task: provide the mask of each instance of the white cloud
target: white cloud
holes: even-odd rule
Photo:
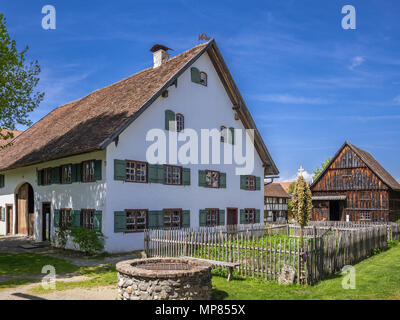
[[[300,173],[298,173],[291,176],[284,176],[276,180],[276,182],[291,182],[296,181]],[[312,180],[313,174],[306,171],[304,171],[302,175],[306,181],[311,182]]]
[[[251,96],[253,99],[265,102],[270,102],[286,104],[324,104],[329,103],[327,100],[319,98],[311,98],[299,96],[295,96],[288,94],[259,94],[257,95],[253,95]]]
[[[365,58],[361,56],[357,56],[352,59],[352,63],[349,68],[351,69],[349,70],[355,70],[353,69],[359,66],[365,62]]]

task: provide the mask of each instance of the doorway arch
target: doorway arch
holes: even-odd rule
[[[15,194],[16,221],[15,228],[16,226],[16,234],[19,234],[33,236],[34,230],[34,193],[33,188],[28,182],[23,183],[16,189]]]

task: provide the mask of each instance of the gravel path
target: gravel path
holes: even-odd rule
[[[115,300],[117,295],[117,290],[115,286],[100,287],[88,289],[77,288],[60,291],[53,291],[46,294],[33,294],[29,291],[41,284],[39,282],[11,288],[0,289],[0,301],[3,300]],[[90,279],[89,277],[81,276],[72,276],[74,277],[62,278],[58,278],[57,281],[64,282],[69,282],[82,281]]]

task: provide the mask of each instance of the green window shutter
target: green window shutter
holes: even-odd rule
[[[220,173],[220,188],[226,188],[226,173]]]
[[[60,210],[58,209],[54,209],[54,227],[57,227],[58,229],[60,222]]]
[[[43,170],[38,170],[37,173],[37,185],[40,185],[38,186],[42,185],[42,178]]]
[[[158,165],[157,170],[158,179],[158,183],[164,183],[165,181],[165,172],[164,174],[165,169],[163,165]]]
[[[164,168],[162,165],[150,164],[149,164],[148,168],[149,182],[152,183],[164,183]]]
[[[51,184],[60,184],[60,167],[54,167],[53,169],[52,167],[51,174]]]
[[[95,160],[94,173],[94,178],[97,182],[97,180],[102,180],[102,160]]]
[[[246,190],[246,177],[245,175],[241,175],[240,178],[240,189]]]
[[[0,219],[1,221],[5,221],[5,208],[3,207],[1,207]]]
[[[230,142],[233,146],[235,143],[235,132],[233,127],[231,127],[229,128],[230,132]]]
[[[79,210],[72,210],[71,213],[71,227],[80,227],[81,225],[81,211]]]
[[[219,210],[219,225],[225,225],[225,210]]]
[[[240,211],[240,224],[246,224],[246,218],[245,211],[246,210],[242,209]]]
[[[114,162],[114,180],[125,181],[126,179],[126,161],[124,160],[119,160],[115,159]]]
[[[117,211],[115,212],[114,213],[114,233],[121,233],[126,231],[126,213],[123,211]]]
[[[260,177],[256,177],[256,190],[261,190],[261,178]]]
[[[166,110],[165,113],[165,130],[170,131],[175,131],[174,128],[174,124],[172,128],[171,125],[172,125],[171,122],[173,122],[175,124],[175,113],[171,110]]]
[[[192,82],[200,84],[200,73],[199,69],[198,69],[194,67],[192,67],[191,70],[191,80]]]
[[[190,226],[190,211],[188,210],[183,210],[182,213],[182,228],[189,228]]]
[[[205,226],[206,226],[207,222],[207,211],[205,210],[200,210],[199,221],[199,223],[200,227]]]
[[[260,209],[256,209],[255,212],[255,223],[260,223]]]
[[[81,180],[81,163],[77,163],[72,165],[72,173],[71,178],[72,182],[80,182]]]
[[[0,188],[3,188],[5,185],[5,176],[4,175],[0,175]]]
[[[99,231],[103,230],[102,229],[102,211],[95,211],[94,216],[94,230]]]
[[[201,187],[205,187],[206,185],[206,171],[201,170],[200,169],[198,173],[199,177],[199,186]]]
[[[148,214],[148,228],[151,229],[162,229],[163,227],[163,211],[149,211]]]
[[[157,183],[158,181],[158,176],[157,165],[153,164],[149,164],[148,167],[148,179],[150,183]]]
[[[182,171],[182,184],[185,185],[190,185],[191,180],[190,179],[190,168],[183,168]]]

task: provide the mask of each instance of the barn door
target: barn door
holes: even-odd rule
[[[13,209],[12,205],[6,205],[6,218],[7,224],[6,235],[12,234],[13,230]]]
[[[28,205],[29,185],[27,184],[23,184],[25,185],[21,186],[17,194],[17,234],[22,234],[27,235],[28,233]]]

